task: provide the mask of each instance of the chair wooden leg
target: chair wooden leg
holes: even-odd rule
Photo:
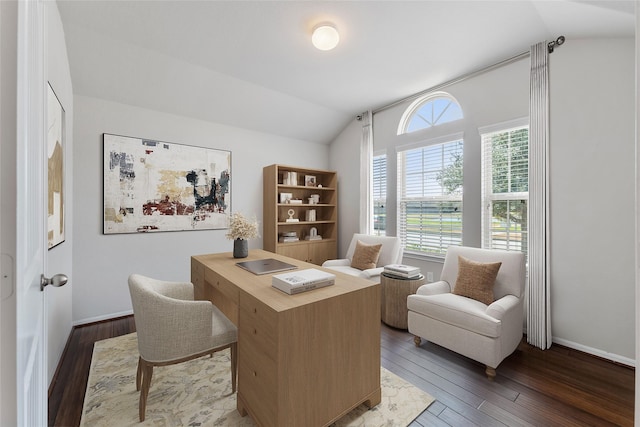
[[[232,343],[230,348],[231,354],[231,360],[232,388],[232,392],[235,393],[236,392],[237,376],[237,342],[233,342],[235,343]]]
[[[487,366],[485,372],[487,376],[489,381],[493,381],[496,376],[496,372],[495,368],[494,368]]]
[[[414,343],[416,346],[420,346],[421,342],[421,337],[417,336],[414,336]]]
[[[143,375],[142,388],[140,393],[139,408],[139,414],[140,422],[145,421],[146,405],[147,399],[149,391],[151,380],[153,372],[153,365],[150,364],[142,359],[139,360],[142,362]]]
[[[142,382],[142,359],[143,358],[139,357],[138,366],[137,365],[136,384],[136,391],[140,391],[141,386]]]

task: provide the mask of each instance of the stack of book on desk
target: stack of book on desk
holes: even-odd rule
[[[390,264],[385,266],[384,267],[384,274],[386,275],[403,279],[416,279],[420,277],[421,273],[420,268],[406,265],[398,264]]]
[[[276,275],[272,276],[272,286],[288,294],[294,294],[335,284],[335,275],[316,269],[305,269]]]

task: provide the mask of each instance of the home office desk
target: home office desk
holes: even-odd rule
[[[197,299],[209,299],[238,326],[238,370],[237,409],[243,417],[248,413],[259,426],[327,426],[363,403],[371,408],[381,401],[380,375],[380,285],[334,271],[337,280],[334,285],[294,295],[285,294],[271,286],[271,274],[258,276],[236,266],[235,262],[274,258],[296,265],[300,269],[321,267],[262,250],[251,250],[247,259],[234,259],[231,253],[200,255],[191,257],[191,276]]]

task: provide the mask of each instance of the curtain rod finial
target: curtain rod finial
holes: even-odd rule
[[[548,43],[548,52],[550,53],[554,52],[554,48],[563,44],[564,44],[565,40],[565,36],[560,36],[554,41],[552,41]]]

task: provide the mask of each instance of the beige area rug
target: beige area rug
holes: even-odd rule
[[[135,333],[105,340],[95,343],[83,409],[81,425],[86,427],[109,426],[254,426],[250,417],[241,417],[236,409],[236,394],[231,392],[229,349],[216,353],[213,358],[205,357],[176,365],[155,368],[147,403],[145,423],[140,423],[138,419],[139,392],[135,391],[135,380],[138,356],[137,337]],[[338,426],[406,426],[435,400],[426,393],[381,367],[382,402],[370,411],[362,404],[333,425]]]

